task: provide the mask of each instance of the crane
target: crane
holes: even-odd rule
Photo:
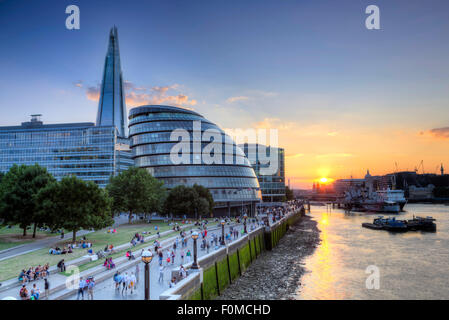
[[[416,167],[415,168],[415,172],[418,173],[420,166],[422,170],[422,174],[425,174],[423,160],[421,160],[420,164]]]

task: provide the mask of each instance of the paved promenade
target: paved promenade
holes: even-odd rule
[[[114,259],[118,269],[122,270],[122,274],[136,272],[136,264],[139,268],[137,289],[135,293],[116,291],[115,284],[112,279],[116,269],[108,271],[101,265],[96,266],[80,273],[84,278],[93,273],[98,281],[95,290],[94,299],[101,299],[111,300],[120,299],[143,299],[144,295],[143,280],[144,282],[144,264],[140,261],[140,257],[130,261],[124,256]],[[155,256],[150,267],[150,280],[151,286],[150,291],[151,299],[158,299],[160,294],[168,288],[172,269],[178,267],[181,263],[180,253],[182,248],[178,247],[175,259],[175,263],[167,265],[165,254],[164,257],[164,281],[158,284],[159,272],[159,258]],[[54,267],[51,267],[52,272],[49,278],[50,285],[50,289],[61,289],[54,293],[50,293],[50,299],[60,299],[62,294],[64,299],[76,299],[76,295],[73,295],[73,291],[66,289],[66,282],[68,277],[57,273]],[[19,299],[20,284],[12,278],[10,288],[4,288],[0,287],[0,299],[7,297],[12,297]],[[161,241],[164,250],[164,255],[167,248],[171,250],[176,237],[179,237],[179,233],[169,230],[160,234],[162,235],[172,233],[176,236]],[[221,226],[217,227],[217,223],[213,222],[208,229],[208,238],[210,239],[212,234],[221,235]],[[44,280],[38,280],[26,285],[29,291],[35,282],[41,293],[41,297],[43,297],[44,289]],[[188,245],[184,249],[185,254],[190,249],[193,258],[193,241],[190,236],[190,232],[187,232],[188,236]],[[154,252],[153,242],[157,236],[153,235],[145,239],[149,247]],[[201,236],[198,241],[198,257],[208,253],[206,250],[201,250],[200,247]],[[140,256],[142,249],[134,251],[135,256]],[[123,249],[119,247],[130,246],[126,243],[116,248],[118,250]],[[237,226],[234,225],[241,233],[242,225]],[[228,224],[225,228],[225,232],[230,230]],[[210,248],[210,253],[215,249]],[[8,285],[7,280],[3,284]],[[184,262],[188,262],[185,257]]]
[[[144,300],[144,262],[138,262],[139,272],[139,280],[137,284],[137,289],[132,293],[128,290],[122,293],[122,289],[116,290],[112,276],[108,279],[96,285],[94,295],[94,299],[105,300]],[[150,264],[150,298],[153,300],[159,300],[159,295],[169,288],[169,283],[171,276],[172,269],[179,267],[182,263],[180,257],[181,248],[176,249],[175,263],[167,265],[166,258],[164,254],[163,266],[165,266],[164,275],[164,279],[162,282],[158,282],[159,276],[159,260],[157,255]],[[221,235],[221,227],[209,227],[207,237],[211,240],[211,235],[216,234],[219,238]],[[198,258],[208,253],[207,250],[200,250],[201,235],[198,240]],[[188,246],[184,250],[186,253],[189,248],[192,253],[192,257],[191,261],[193,261],[193,240],[189,237]],[[124,274],[126,272],[130,274],[137,271],[134,265],[120,273]],[[239,238],[243,227],[240,223],[239,225],[233,225],[233,228],[239,230]],[[75,300],[77,299],[76,295],[69,297],[70,300]],[[229,231],[229,226],[225,226],[225,233]],[[209,253],[214,251],[214,248],[210,248]],[[184,262],[187,263],[187,261],[184,257]],[[171,241],[171,247],[173,242]],[[83,298],[87,299],[87,296]]]

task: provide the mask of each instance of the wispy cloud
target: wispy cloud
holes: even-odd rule
[[[303,157],[305,154],[301,153],[297,153],[297,154],[286,155],[285,157],[291,159]]]
[[[229,103],[233,103],[238,101],[242,101],[249,100],[249,97],[245,96],[238,96],[234,97],[231,97],[226,100]]]
[[[444,127],[442,128],[436,128],[429,130],[425,132],[420,132],[420,135],[429,135],[435,138],[444,139],[449,139],[449,127]]]
[[[124,81],[123,86],[124,86],[126,103],[127,107],[133,107],[148,104],[154,105],[163,104],[167,104],[180,107],[188,108],[196,105],[197,101],[188,97],[188,96],[179,92],[179,85],[176,84],[168,86],[152,86],[154,87],[137,86],[128,81]],[[89,100],[98,101],[100,93],[100,86],[98,83],[97,86],[90,86],[85,88],[86,95]],[[83,88],[82,80],[73,84],[78,87]]]
[[[353,155],[354,154],[346,153],[329,153],[327,154],[320,154],[316,155],[316,158],[343,158],[352,157]]]

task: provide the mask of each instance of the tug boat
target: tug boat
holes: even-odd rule
[[[404,220],[396,220],[396,218],[383,218],[383,216],[379,216],[379,217],[374,219],[372,223],[362,223],[362,227],[363,227],[376,230],[385,230],[393,232],[404,232],[408,231],[407,222]]]
[[[413,217],[413,219],[407,221],[407,225],[409,229],[410,230],[415,231],[419,230],[421,231],[436,232],[436,225],[434,221],[436,221],[437,220],[432,217],[429,216],[425,217]]]
[[[425,218],[421,217],[413,217],[413,219],[407,220],[396,220],[396,217],[390,218],[385,218],[382,216],[378,216],[380,217],[374,219],[372,223],[362,223],[362,227],[377,230],[385,230],[393,232],[420,231],[436,232],[436,224],[433,222],[437,220],[429,216]]]

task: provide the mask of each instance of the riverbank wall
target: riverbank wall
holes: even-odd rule
[[[251,263],[257,259],[263,251],[269,251],[275,247],[288,230],[289,226],[293,224],[305,214],[304,207],[295,212],[285,217],[270,226],[260,227],[225,246],[198,259],[200,269],[196,270],[191,269],[192,262],[184,266],[188,273],[187,277],[176,284],[175,287],[167,290],[160,295],[160,300],[208,300],[213,299],[218,296],[231,284],[244,273]],[[172,276],[177,277],[179,273],[179,269],[172,270]]]

